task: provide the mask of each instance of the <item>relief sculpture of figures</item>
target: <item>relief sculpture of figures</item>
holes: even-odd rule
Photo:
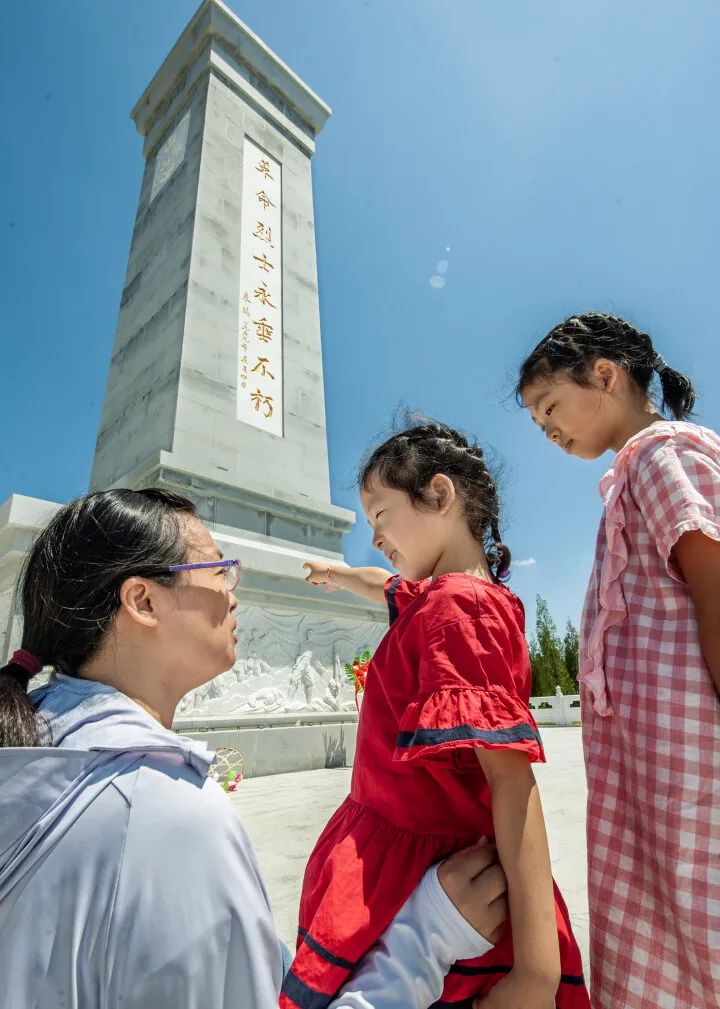
[[[374,651],[384,630],[383,624],[340,619],[317,613],[305,613],[248,605],[238,607],[238,626],[243,629],[237,645],[237,657],[234,667],[184,698],[178,710],[178,717],[214,717],[355,711],[354,691],[343,670],[344,664],[366,649]]]

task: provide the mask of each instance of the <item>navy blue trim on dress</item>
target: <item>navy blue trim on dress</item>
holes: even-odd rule
[[[392,625],[399,615],[396,602],[394,597],[401,580],[401,576],[398,575],[391,583],[386,590],[386,596],[389,614],[389,624]]]
[[[317,991],[300,980],[291,969],[286,976],[281,989],[283,993],[302,1009],[326,1009],[336,996]]]
[[[449,974],[456,974],[466,976],[484,976],[496,974],[508,974],[513,969],[508,965],[477,966],[455,963],[450,968]],[[585,982],[584,976],[561,974],[560,983],[573,986],[583,986]],[[445,1005],[457,1007],[462,1003],[436,1003],[436,1006]]]
[[[482,976],[498,974],[508,974],[513,969],[510,965],[473,966],[455,963],[450,968],[449,973],[467,976]]]
[[[340,967],[350,971],[354,970],[360,961],[350,961],[334,954],[321,945],[318,941],[311,936],[307,930],[299,927],[298,934],[307,946],[320,956],[327,962],[334,966]]]
[[[585,980],[583,975],[576,976],[572,975],[561,974],[560,983],[563,984],[580,987],[585,985]]]
[[[462,725],[444,729],[417,729],[413,732],[405,731],[398,734],[395,747],[405,749],[417,746],[433,746],[448,742],[464,740],[476,740],[489,743],[504,743],[534,741],[542,746],[540,735],[534,727],[527,722],[510,728],[490,730],[479,729],[470,725]]]

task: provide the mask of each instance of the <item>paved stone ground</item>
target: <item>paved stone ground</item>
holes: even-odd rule
[[[254,844],[271,901],[279,935],[293,948],[297,924],[297,908],[303,872],[308,855],[327,820],[347,794],[350,777],[349,768],[303,772],[250,779],[243,782],[233,801]],[[568,905],[576,935],[581,947],[587,975],[588,921],[586,878],[586,851],[584,825],[586,793],[579,728],[545,728],[542,732],[548,763],[535,766],[548,828],[554,875]]]

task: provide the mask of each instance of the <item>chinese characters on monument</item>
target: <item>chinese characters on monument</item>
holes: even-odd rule
[[[238,383],[238,418],[256,427],[282,437],[283,433],[282,282],[282,256],[281,223],[282,192],[281,165],[246,137],[244,146],[240,286],[240,325]]]

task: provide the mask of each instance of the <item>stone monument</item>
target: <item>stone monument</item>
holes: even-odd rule
[[[243,570],[237,614],[240,636],[234,668],[183,700],[178,715],[182,729],[238,732],[256,725],[302,723],[308,728],[353,722],[355,695],[342,667],[365,648],[374,649],[387,624],[383,611],[340,592],[328,595],[304,583],[302,563],[311,556],[342,561],[342,536],[354,523],[354,514],[331,504],[325,420],[311,165],[316,139],[331,113],[328,107],[219,0],[204,0],[131,114],[144,142],[145,165],[92,472],[91,488],[163,486],[192,498],[226,557],[241,557]],[[1,660],[18,638],[12,584],[32,529],[55,509],[51,504],[13,497],[0,514],[0,620],[4,619]],[[280,737],[276,730],[254,738],[253,747],[278,749]],[[285,770],[269,763],[260,755],[256,769]],[[284,729],[285,746],[296,747]]]

